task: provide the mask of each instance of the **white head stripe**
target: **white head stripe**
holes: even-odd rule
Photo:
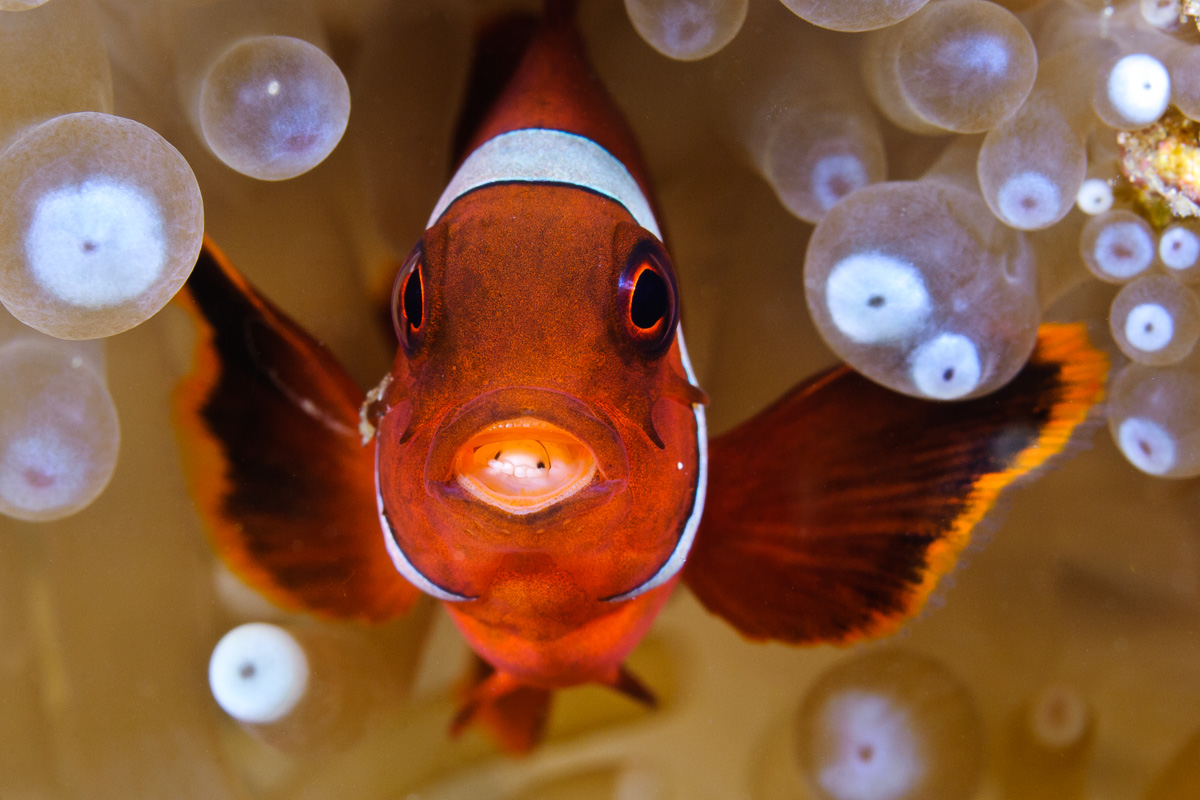
[[[451,602],[460,602],[474,600],[476,598],[455,593],[434,583],[416,568],[402,551],[397,541],[385,508],[380,484],[379,465],[379,444],[377,441],[375,457],[375,477],[377,508],[386,550],[398,572],[419,590],[440,600]]]
[[[514,182],[554,183],[581,187],[609,198],[626,208],[637,223],[661,240],[662,236],[648,202],[635,180],[623,164],[600,145],[582,136],[558,130],[530,128],[502,133],[485,142],[466,158],[440,197],[426,225],[432,228],[452,203],[464,194],[490,184]]]
[[[694,541],[702,515],[705,501],[708,469],[707,438],[705,408],[700,404],[692,404],[697,428],[697,439],[698,477],[692,510],[686,522],[680,538],[668,559],[651,578],[629,591],[605,599],[612,602],[627,600],[662,585],[674,577],[684,565]],[[680,347],[682,363],[690,383],[694,386],[699,386],[684,342],[681,328],[677,328],[677,340]]]

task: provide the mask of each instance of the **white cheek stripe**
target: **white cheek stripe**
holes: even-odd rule
[[[606,598],[610,602],[624,601],[661,586],[673,578],[683,567],[694,541],[702,515],[705,501],[708,472],[707,438],[705,408],[700,404],[692,404],[696,423],[698,466],[698,476],[693,507],[679,540],[668,559],[652,577],[640,585],[624,593]],[[682,362],[689,381],[695,387],[698,383],[686,347],[681,328],[677,328],[677,339],[680,349]]]
[[[460,602],[474,600],[475,598],[454,593],[432,582],[415,567],[399,547],[385,510],[380,486],[379,467],[379,447],[377,443],[375,457],[375,480],[377,508],[386,549],[395,567],[406,580],[421,591],[440,600],[451,602]]]
[[[638,223],[661,241],[662,237],[649,203],[637,183],[624,165],[604,148],[587,138],[559,130],[529,128],[502,133],[485,142],[466,158],[440,197],[425,227],[432,227],[454,201],[466,193],[491,184],[519,182],[555,183],[580,187],[609,198],[623,206]]]

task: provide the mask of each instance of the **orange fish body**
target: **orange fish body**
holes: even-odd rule
[[[575,30],[565,19],[543,29],[476,137],[398,280],[393,309],[401,347],[372,414],[378,417],[378,482],[389,551],[402,575],[445,604],[470,644],[501,673],[538,688],[557,688],[590,681],[615,684],[622,660],[646,631],[673,586],[695,533],[703,505],[706,441],[702,393],[695,387],[678,323],[678,303],[672,266],[659,236],[631,135],[583,58]]]
[[[196,369],[179,391],[178,412],[191,484],[220,554],[254,586],[281,605],[339,619],[383,620],[405,612],[420,591],[440,599],[473,649],[488,663],[455,725],[481,719],[513,750],[533,745],[552,690],[597,681],[648,702],[653,696],[621,667],[683,576],[705,605],[753,638],[844,643],[889,632],[919,608],[1001,489],[1060,450],[1100,396],[1105,364],[1076,327],[1045,328],[1032,362],[1008,387],[985,399],[944,406],[896,396],[841,367],[807,382],[742,427],[708,443],[703,404],[679,326],[679,294],[637,148],[625,123],[592,72],[564,5],[553,3],[504,89],[478,124],[422,238],[396,277],[392,311],[399,347],[392,371],[365,400],[325,350],[248,286],[208,242],[183,298],[203,328]]]

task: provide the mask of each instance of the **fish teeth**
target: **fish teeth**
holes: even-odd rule
[[[542,468],[517,464],[515,465],[508,461],[500,459],[490,459],[487,463],[489,468],[495,472],[499,472],[519,478],[536,477],[546,474],[547,469],[543,467]]]

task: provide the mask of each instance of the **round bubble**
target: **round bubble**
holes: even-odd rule
[[[1076,205],[1084,213],[1090,215],[1101,214],[1108,211],[1112,208],[1114,200],[1112,187],[1109,181],[1099,178],[1089,178],[1084,181],[1080,187],[1076,196]]]
[[[263,180],[283,180],[300,175],[321,163],[339,142],[347,126],[350,110],[349,88],[341,71],[321,49],[303,40],[282,36],[261,36],[242,40],[223,52],[202,81],[199,102],[199,118],[204,139],[217,157],[240,173]]]
[[[85,112],[60,116],[29,129],[0,154],[0,193],[7,199],[0,207],[0,301],[25,324],[59,338],[84,339],[108,336],[133,327],[153,315],[178,291],[194,266],[203,238],[203,207],[196,179],[183,157],[157,133],[135,121],[99,113]]]
[[[943,333],[919,346],[914,352],[912,358],[912,371],[913,381],[921,393],[933,399],[944,400],[958,399],[972,393],[978,385],[981,373],[978,350],[970,339],[959,334]]]
[[[761,162],[764,175],[785,207],[794,215],[809,222],[817,222],[843,197],[867,185],[884,180],[886,172],[886,160],[878,122],[867,112],[860,109],[821,109],[803,108],[779,118],[767,140]]]
[[[1191,283],[1200,281],[1200,223],[1189,220],[1174,223],[1167,227],[1160,236],[1158,248],[1159,259],[1170,274],[1182,281]]]
[[[300,643],[286,629],[268,623],[249,623],[237,627],[225,634],[214,649],[209,662],[209,681],[213,697],[225,712],[238,721],[254,724],[265,724],[281,720],[294,709],[306,692],[309,679],[308,659]]]
[[[1171,30],[1179,26],[1182,10],[1180,0],[1139,0],[1139,8],[1142,18],[1152,26],[1166,30]]]
[[[1173,318],[1168,310],[1161,305],[1151,302],[1144,302],[1133,307],[1126,318],[1124,328],[1125,337],[1133,346],[1142,351],[1155,352],[1162,350],[1172,339],[1174,332]]]
[[[62,343],[19,335],[0,346],[0,513],[23,520],[44,521],[70,516],[92,503],[109,483],[115,469],[120,437],[116,410],[102,376],[86,360]]]
[[[1166,109],[1171,97],[1171,84],[1169,72],[1160,60],[1147,53],[1133,53],[1117,59],[1108,70],[1101,70],[1097,77],[1093,103],[1097,113],[1105,123],[1122,130],[1130,130],[1146,126],[1158,119]]]
[[[973,700],[960,680],[938,663],[903,651],[886,650],[843,661],[817,680],[803,701],[795,720],[797,757],[813,796],[822,800],[913,800],[930,797],[970,797],[979,782],[983,757],[983,731]]]
[[[1162,366],[1180,361],[1192,352],[1200,335],[1200,300],[1192,290],[1168,275],[1150,275],[1136,279],[1121,289],[1113,301],[1109,316],[1113,336],[1121,350],[1132,359],[1141,363]]]
[[[1059,107],[1042,93],[1038,93],[1015,114],[989,131],[979,153],[977,171],[981,190],[993,213],[1006,224],[1022,230],[1035,230],[1048,227],[1063,218],[1068,212],[1080,185],[1085,180],[1087,165],[1086,148]]]
[[[1112,283],[1123,283],[1137,276],[1149,268],[1156,254],[1156,245],[1154,233],[1147,222],[1133,212],[1125,209],[1119,209],[1100,214],[1089,219],[1080,236],[1080,250],[1087,268],[1099,279]]]
[[[748,0],[625,0],[626,9],[632,23],[642,38],[659,52],[671,58],[684,61],[699,60],[717,52],[734,39],[744,22],[748,8]]]
[[[1128,365],[1111,382],[1107,407],[1110,431],[1115,442],[1130,463],[1142,472],[1161,477],[1182,478],[1200,475],[1200,360],[1194,355],[1180,363],[1164,367],[1152,367],[1136,363]]]
[[[905,97],[917,115],[933,125],[957,132],[982,132],[990,129],[1015,112],[1030,94],[1037,72],[1037,57],[1032,39],[1022,23],[1010,12],[987,0],[945,0],[929,6],[906,24],[903,41],[899,46],[896,74]]]
[[[997,195],[997,206],[1003,220],[1015,227],[1028,230],[1047,226],[1060,218],[1061,200],[1059,189],[1053,181],[1041,173],[1026,171],[1010,177],[1002,184]]]
[[[840,31],[866,31],[890,26],[914,14],[927,4],[930,0],[856,0],[852,2],[842,2],[838,0],[782,0],[785,5],[800,17],[817,26]]]
[[[1049,687],[1038,693],[1030,703],[1027,722],[1032,739],[1044,749],[1060,753],[1082,741],[1092,727],[1092,714],[1086,698],[1078,689],[1066,684],[1057,684]]]
[[[806,299],[817,330],[835,353],[866,377],[896,391],[925,398],[958,399],[982,395],[1002,386],[1023,366],[1035,344],[1040,315],[1032,250],[1023,235],[1005,226],[991,214],[981,197],[944,181],[929,181],[875,183],[846,196],[823,217],[811,236],[804,266]]]

